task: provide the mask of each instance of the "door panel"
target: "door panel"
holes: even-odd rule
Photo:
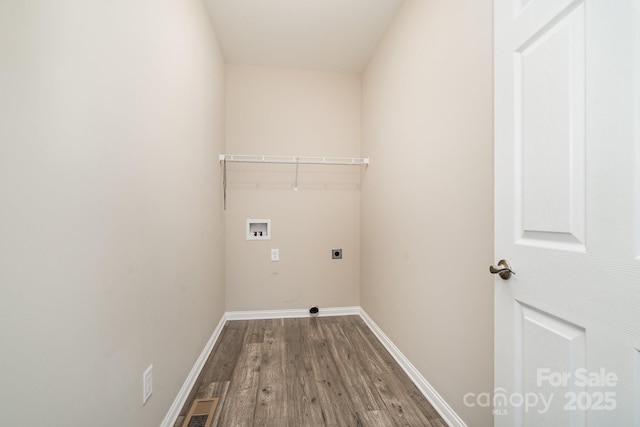
[[[640,426],[640,226],[640,0],[495,0],[495,237],[496,259],[507,258],[517,274],[507,281],[495,277],[495,373],[496,399],[495,426]],[[537,404],[532,407],[524,403],[528,397]]]
[[[521,180],[521,184],[516,184],[516,209],[523,209],[520,215],[516,210],[516,219],[522,219],[522,225],[517,225],[522,239],[519,243],[554,248],[584,251],[585,231],[585,118],[584,3],[579,3],[576,7],[553,19],[549,25],[541,25],[542,29],[531,35],[522,46],[515,49],[514,95],[515,99],[515,129],[514,142],[522,160],[521,169],[516,171],[517,182]]]
[[[564,410],[564,402],[556,396],[570,392],[577,393],[583,390],[563,375],[585,366],[586,354],[585,329],[518,302],[521,315],[521,354],[516,357],[522,361],[523,383],[519,392],[533,403],[532,407],[523,406],[520,410],[525,425],[544,425],[543,421],[550,417],[560,422],[562,426],[575,427],[584,426],[584,415],[580,410],[574,413]],[[539,351],[539,347],[544,347],[545,351]]]
[[[515,24],[512,42],[517,45],[521,45],[534,34],[541,30],[545,26],[552,25],[557,20],[577,5],[582,4],[585,0],[532,0],[524,2],[516,0],[512,22]],[[523,3],[525,7],[518,7]]]
[[[635,382],[634,386],[635,392],[635,396],[640,395],[640,350],[637,350],[635,356]],[[634,403],[635,409],[635,421],[634,426],[640,426],[640,401],[636,400]]]

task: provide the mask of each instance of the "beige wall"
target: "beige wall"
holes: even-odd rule
[[[15,0],[0,5],[0,338],[0,425],[49,424],[73,426],[90,415],[94,426],[158,426],[224,311],[362,305],[437,390],[471,426],[488,426],[493,422],[488,410],[465,408],[463,394],[492,389],[492,279],[485,272],[492,260],[491,1],[407,0],[364,75],[251,67],[224,65],[213,29],[200,0],[118,1],[100,4],[76,0],[55,3]],[[292,190],[296,172],[292,166],[229,165],[228,212],[221,211],[221,176],[216,154],[221,153],[338,156],[371,155],[372,165],[365,173],[355,168],[301,167],[298,192]],[[244,239],[245,218],[271,218],[274,238],[260,243]],[[145,407],[141,405],[141,373],[154,363],[154,394]],[[343,247],[343,261],[330,260],[330,248]],[[280,248],[281,262],[269,262],[270,248]],[[42,397],[38,411],[28,411],[33,397]]]
[[[158,426],[224,311],[224,251],[220,169],[216,156],[224,147],[224,66],[213,28],[200,0],[35,1],[8,0],[0,8],[0,426],[50,425],[61,426]],[[146,406],[142,407],[142,373],[149,364],[154,364],[154,392]]]
[[[261,165],[229,164],[226,221],[226,254],[227,310],[249,310],[303,308],[316,304],[322,307],[359,305],[359,195],[360,169],[356,167],[301,166],[298,191],[293,191],[296,167],[289,165]],[[233,154],[292,155],[307,156],[358,156],[360,151],[361,117],[361,81],[358,75],[352,74],[228,65],[227,70],[227,152]],[[269,218],[272,223],[272,239],[268,241],[245,241],[245,220],[251,218]],[[343,248],[345,259],[338,261],[331,259],[331,248]],[[270,248],[280,249],[280,262],[270,262]]]
[[[365,72],[363,80],[363,153],[372,159],[362,187],[361,222],[361,301],[363,307],[469,426],[492,426],[491,409],[467,408],[462,399],[466,392],[490,392],[493,388],[493,278],[486,272],[493,255],[492,138],[492,4],[490,0],[407,0],[399,13]]]

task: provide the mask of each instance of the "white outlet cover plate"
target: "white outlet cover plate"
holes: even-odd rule
[[[153,390],[153,386],[152,373],[153,365],[151,365],[143,372],[143,406],[147,402],[151,395]]]
[[[279,261],[279,249],[271,249],[271,260],[272,262],[276,262]]]

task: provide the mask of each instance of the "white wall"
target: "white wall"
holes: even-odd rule
[[[224,311],[224,238],[218,153],[224,149],[224,65],[213,29],[203,4],[198,0],[117,0],[105,2],[4,0],[0,9],[0,426],[48,425],[63,426],[158,426]],[[150,364],[154,364],[154,393],[146,406],[142,407],[142,371]]]
[[[371,165],[362,183],[361,226],[361,301],[363,307],[469,426],[489,426],[493,423],[490,408],[467,408],[462,401],[466,392],[491,392],[493,387],[493,280],[486,269],[493,262],[492,125],[492,6],[491,0],[406,0],[366,70],[363,79],[363,154],[371,157]]]
[[[248,310],[306,308],[316,303],[322,307],[359,305],[359,228],[359,195],[360,169],[356,167],[300,166],[299,191],[293,191],[296,166],[229,164],[226,221],[226,256],[227,310]],[[353,74],[229,65],[227,69],[227,151],[232,154],[292,155],[305,156],[358,156],[360,151],[361,119],[361,81],[359,75]],[[270,241],[245,241],[245,221],[250,218],[271,218],[273,234]],[[338,261],[331,259],[331,248],[342,248],[344,258]],[[280,262],[270,262],[270,248],[280,249]]]

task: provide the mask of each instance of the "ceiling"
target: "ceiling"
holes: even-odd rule
[[[358,72],[363,70],[379,41],[402,3],[402,0],[206,0],[226,61],[232,64]]]

